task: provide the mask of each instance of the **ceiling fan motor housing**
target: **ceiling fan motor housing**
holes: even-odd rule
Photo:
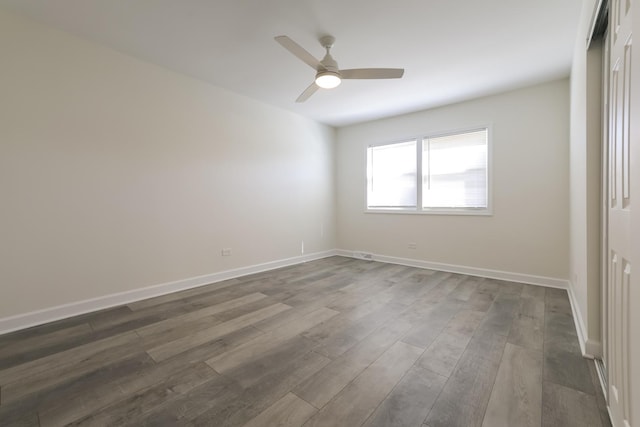
[[[323,59],[322,59],[320,63],[324,70],[339,73],[339,68],[337,63],[330,54],[328,49],[327,48],[327,52]],[[324,71],[321,69],[317,70],[320,71]]]

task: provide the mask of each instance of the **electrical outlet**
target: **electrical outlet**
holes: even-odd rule
[[[415,249],[417,248],[417,244],[415,243],[408,243],[408,248],[411,249]]]
[[[223,248],[221,251],[221,255],[224,256],[230,256],[232,251],[231,248]]]

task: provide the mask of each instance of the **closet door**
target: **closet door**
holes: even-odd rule
[[[632,47],[631,0],[613,0],[611,4],[609,80],[609,106],[608,179],[610,187],[608,197],[608,276],[606,352],[606,359],[609,388],[608,395],[612,419],[615,426],[631,426],[631,348],[631,328],[638,328],[631,323],[632,309],[638,310],[638,307],[633,307],[630,295],[632,283],[632,240],[631,236],[632,204],[632,196],[637,189],[631,187],[631,106]],[[640,420],[635,420],[636,427]]]

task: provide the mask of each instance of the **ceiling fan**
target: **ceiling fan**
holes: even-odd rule
[[[318,60],[306,50],[286,35],[276,36],[275,40],[294,55],[313,68],[316,72],[315,80],[310,86],[306,88],[296,100],[299,103],[305,101],[320,88],[330,89],[338,86],[343,79],[381,79],[402,78],[405,69],[385,68],[339,69],[337,63],[330,54],[330,50],[335,42],[335,38],[331,36],[324,36],[319,39],[320,43],[326,50],[326,54],[322,60]]]

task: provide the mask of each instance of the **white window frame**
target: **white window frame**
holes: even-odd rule
[[[431,132],[422,134],[419,136],[411,136],[391,141],[373,143],[365,146],[364,155],[365,168],[364,187],[364,212],[369,213],[435,215],[458,215],[481,216],[493,216],[492,206],[493,158],[492,154],[493,148],[492,137],[493,133],[491,124],[486,125],[472,126],[456,130],[452,130],[441,132]],[[422,187],[423,183],[422,174],[422,149],[424,141],[428,139],[472,132],[482,130],[487,130],[487,208],[422,208]],[[369,208],[368,203],[368,151],[370,147],[389,145],[410,141],[416,139],[417,183],[416,189],[417,193],[417,204],[416,208]]]

